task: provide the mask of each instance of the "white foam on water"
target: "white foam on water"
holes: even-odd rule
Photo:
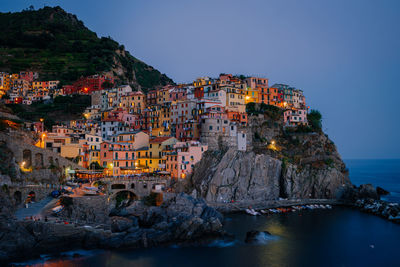
[[[276,236],[270,235],[264,232],[260,232],[256,237],[256,243],[259,244],[263,245],[269,243],[270,241],[274,241],[278,239],[278,237]]]
[[[216,240],[214,241],[207,246],[210,247],[220,247],[218,248],[230,247],[234,246],[236,244],[236,240],[231,241],[221,240]]]

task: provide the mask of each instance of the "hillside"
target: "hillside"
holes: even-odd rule
[[[104,72],[114,77],[118,83],[128,83],[136,87],[140,85],[144,90],[155,86],[173,83],[171,79],[157,70],[132,56],[123,46],[110,38],[103,37],[99,38],[96,33],[88,29],[75,15],[67,13],[60,7],[45,7],[38,10],[26,10],[14,13],[0,13],[0,25],[2,32],[0,39],[0,71],[17,72],[24,70],[39,71],[41,79],[46,80],[58,79],[63,83],[71,83],[81,76],[85,76]]]

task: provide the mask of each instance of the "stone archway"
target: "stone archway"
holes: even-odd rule
[[[126,186],[123,184],[112,184],[111,187],[112,190],[117,189],[126,189]]]
[[[35,156],[35,162],[34,160],[35,165],[33,166],[41,168],[43,167],[43,154],[41,153],[36,153]]]
[[[52,156],[49,156],[48,159],[49,165],[54,165],[54,161]]]
[[[135,188],[135,183],[132,183],[130,188],[133,189]]]
[[[23,150],[23,167],[28,168],[32,166],[32,154],[31,150],[27,149]]]
[[[121,190],[114,194],[113,195],[111,198],[114,202],[115,200],[115,207],[118,208],[125,207],[131,205],[132,203],[133,202],[139,199],[137,195],[133,192],[130,190]]]
[[[22,203],[22,193],[19,191],[15,191],[14,194],[14,201],[16,206]]]
[[[59,167],[59,162],[58,158],[55,158],[55,166],[58,167]]]

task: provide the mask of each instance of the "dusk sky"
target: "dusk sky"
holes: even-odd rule
[[[0,12],[19,11],[32,5],[37,9],[45,4],[51,6],[59,5],[67,11],[76,15],[90,29],[102,36],[109,36],[125,46],[133,55],[168,75],[176,82],[188,82],[200,76],[216,77],[222,72],[236,74],[254,75],[269,78],[270,85],[277,83],[286,83],[303,90],[309,106],[322,112],[324,130],[336,144],[343,158],[400,158],[400,94],[399,86],[400,70],[400,1],[394,0],[369,1],[365,0],[338,0],[332,1],[310,0],[303,1],[289,0],[251,0],[241,1],[199,0],[195,1],[155,0],[99,0],[95,1],[81,0],[42,1],[38,0],[1,0]]]

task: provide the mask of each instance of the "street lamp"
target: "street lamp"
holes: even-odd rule
[[[113,163],[110,163],[109,165],[112,170],[112,176],[114,176],[114,168],[112,167],[114,167]]]

